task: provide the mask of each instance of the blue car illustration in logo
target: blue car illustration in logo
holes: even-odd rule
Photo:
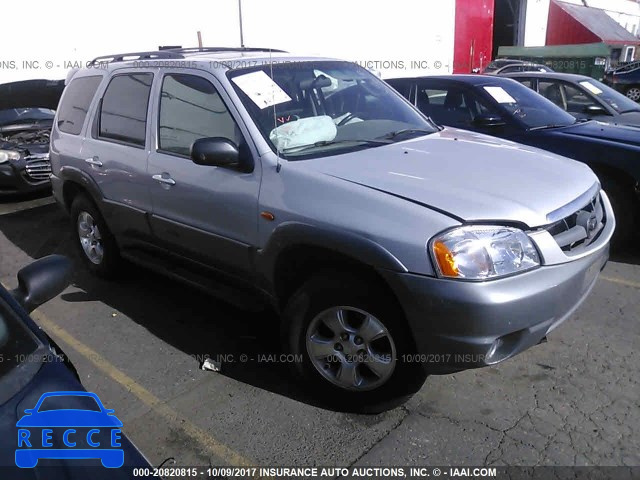
[[[34,408],[25,410],[25,415],[17,422],[18,434],[18,447],[15,452],[15,464],[21,468],[34,468],[40,459],[100,459],[103,466],[109,468],[118,468],[124,464],[124,453],[121,447],[121,432],[122,422],[113,414],[114,410],[105,408],[96,394],[82,391],[62,391],[46,393],[42,395]]]

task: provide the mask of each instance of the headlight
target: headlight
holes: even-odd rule
[[[20,158],[20,154],[18,152],[7,150],[0,150],[0,164],[8,162],[10,160],[17,160]]]
[[[450,278],[477,280],[490,279],[521,272],[527,271],[540,265],[539,255],[530,238],[521,230],[514,228],[497,226],[474,225],[457,228],[444,233],[434,238],[430,243],[429,247],[440,276]]]

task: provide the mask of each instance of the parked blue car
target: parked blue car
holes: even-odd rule
[[[121,479],[133,478],[133,467],[149,467],[149,463],[142,454],[120,430],[122,424],[113,411],[105,408],[95,393],[85,392],[74,367],[59,347],[29,316],[28,312],[57,295],[69,284],[71,268],[69,259],[58,255],[53,255],[39,260],[24,268],[18,273],[19,287],[11,292],[0,286],[0,390],[0,469],[3,473],[2,477],[13,480],[43,478],[48,480]]]
[[[638,231],[640,164],[640,127],[614,125],[593,121],[579,120],[529,88],[509,78],[484,75],[451,75],[386,80],[390,84],[426,115],[438,124],[479,132],[536,147],[588,164],[598,176],[611,201],[616,216],[617,226],[612,243],[618,247],[628,243]]]

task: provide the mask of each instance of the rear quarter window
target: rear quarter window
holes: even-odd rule
[[[103,76],[89,76],[75,79],[66,87],[62,101],[59,107],[57,125],[59,130],[63,132],[75,135],[80,134],[88,112],[89,107],[98,88],[102,80]]]
[[[99,120],[99,137],[123,142],[141,146],[145,146],[147,115],[151,87],[153,80],[153,73],[141,73],[139,74],[124,74],[113,77],[107,88],[103,97]]]

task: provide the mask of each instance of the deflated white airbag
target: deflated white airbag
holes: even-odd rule
[[[331,141],[337,136],[337,130],[336,126],[331,116],[321,116],[304,118],[284,124],[272,130],[269,135],[270,139],[279,151],[306,145],[312,145],[318,142]]]

